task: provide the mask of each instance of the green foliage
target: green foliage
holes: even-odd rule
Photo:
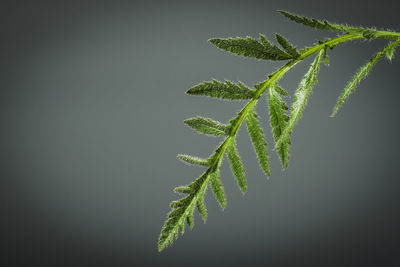
[[[373,39],[378,37],[379,31],[369,28],[356,27],[345,25],[336,24],[329,22],[325,20],[320,20],[299,15],[285,11],[279,10],[278,12],[287,18],[293,21],[306,26],[322,30],[335,31],[343,32],[349,34],[358,35],[362,35],[363,38],[369,39]]]
[[[399,44],[400,40],[397,40],[397,41],[390,43],[392,44],[388,46],[385,52],[386,56],[388,60],[392,61],[393,57],[394,57],[395,51],[397,47]]]
[[[224,209],[226,206],[226,199],[224,189],[222,184],[220,180],[220,167],[222,159],[222,157],[218,162],[215,168],[211,171],[210,176],[211,187],[214,194],[221,207]]]
[[[210,166],[210,162],[207,160],[196,157],[191,156],[182,154],[179,154],[177,157],[184,162],[189,164],[203,166]]]
[[[239,187],[243,194],[247,191],[247,181],[246,183],[244,168],[240,157],[237,150],[234,137],[229,142],[226,151],[231,167],[232,172],[237,182],[238,187]]]
[[[277,153],[284,169],[288,166],[290,152],[291,136],[295,125],[299,120],[314,86],[317,82],[317,76],[322,60],[328,67],[329,63],[327,51],[339,44],[356,39],[372,39],[379,38],[393,40],[390,44],[380,51],[359,70],[345,88],[339,99],[334,111],[333,115],[354,90],[361,80],[365,78],[375,64],[385,55],[391,61],[400,42],[400,33],[336,24],[323,20],[319,20],[298,15],[284,11],[278,11],[283,15],[293,21],[313,28],[338,32],[342,35],[323,41],[319,41],[316,45],[299,50],[280,34],[276,34],[276,39],[282,49],[270,43],[264,35],[260,34],[260,40],[256,40],[250,37],[222,38],[215,38],[208,40],[221,49],[242,56],[268,60],[289,60],[285,65],[268,75],[268,79],[254,85],[255,90],[249,88],[240,82],[236,84],[226,80],[223,82],[215,80],[203,82],[186,91],[191,95],[197,95],[230,100],[249,100],[246,104],[227,125],[208,118],[198,117],[188,119],[184,121],[190,127],[201,133],[214,136],[221,136],[225,139],[207,159],[182,154],[177,157],[185,163],[207,167],[206,171],[191,184],[174,188],[175,192],[184,196],[170,204],[171,210],[159,236],[158,245],[159,251],[163,250],[179,236],[179,232],[184,233],[186,224],[192,229],[194,225],[193,213],[196,208],[205,223],[207,219],[207,211],[204,201],[205,194],[209,184],[220,206],[224,209],[227,204],[224,189],[220,179],[220,169],[224,155],[226,152],[232,172],[243,195],[247,190],[244,167],[236,146],[236,137],[242,123],[246,121],[248,131],[261,168],[266,175],[270,175],[269,159],[268,152],[263,130],[254,111],[255,107],[263,93],[267,90],[270,123]],[[313,54],[317,54],[309,69],[300,82],[298,88],[295,92],[289,116],[288,107],[283,98],[288,97],[289,93],[278,85],[281,78],[297,64]]]
[[[248,57],[267,60],[286,60],[291,59],[294,57],[280,49],[276,46],[271,44],[264,35],[260,34],[260,42],[248,36],[245,38],[238,37],[225,39],[221,38],[215,38],[209,39],[209,43],[210,42],[219,48],[238,55]]]
[[[246,123],[248,130],[250,136],[260,165],[262,169],[267,176],[270,176],[269,160],[267,148],[267,143],[265,142],[264,135],[263,131],[256,117],[256,115],[253,110],[250,110],[245,118]]]
[[[300,56],[299,52],[296,47],[295,47],[291,44],[290,44],[288,40],[281,35],[277,34],[276,35],[276,39],[277,41],[288,54],[292,56],[292,58],[296,59],[297,58]]]
[[[285,11],[281,10],[278,10],[279,14],[280,13],[287,18],[293,21],[306,26],[314,28],[323,30],[336,31],[343,31],[343,25],[339,25],[331,23],[325,20],[323,21],[312,18],[310,18]]]
[[[201,133],[203,133],[209,135],[220,136],[224,136],[229,134],[229,126],[227,125],[222,124],[209,118],[197,117],[193,118],[191,118],[184,121],[187,125]]]
[[[287,114],[288,107],[279,94],[276,89],[278,87],[275,85],[271,85],[268,92],[269,107],[270,119],[270,123],[273,130],[273,135],[275,142],[280,138],[283,132],[286,127],[289,117]],[[290,149],[290,139],[291,138],[287,137],[277,149],[277,152],[281,161],[284,170],[287,166],[289,161]]]
[[[348,83],[344,89],[338,100],[331,117],[334,117],[343,103],[347,100],[350,95],[355,89],[358,84],[365,78],[366,78],[369,73],[374,65],[385,55],[391,60],[393,56],[395,48],[399,45],[400,40],[398,40],[388,44],[387,46],[380,51],[365,64],[359,70]]]
[[[163,227],[160,234],[158,242],[158,250],[161,251],[173,242],[179,235],[179,230],[183,235],[184,231],[185,221],[187,221],[190,227],[193,227],[193,214],[194,208],[198,200],[203,200],[204,196],[203,192],[207,186],[210,176],[207,171],[186,188],[190,188],[190,192],[187,197],[182,198],[177,201],[173,201],[170,205],[172,209],[168,214],[168,218]],[[179,192],[183,194],[183,191]]]
[[[319,50],[318,54],[313,62],[310,67],[308,71],[300,82],[299,87],[296,91],[294,96],[294,100],[291,109],[291,113],[288,121],[279,138],[276,142],[275,148],[279,149],[282,144],[287,140],[295,125],[300,118],[303,110],[307,102],[309,96],[312,91],[313,85],[317,83],[317,74],[319,70],[321,58],[323,54],[323,50]]]
[[[213,81],[206,81],[195,86],[188,90],[186,93],[190,95],[194,95],[207,96],[216,98],[220,98],[230,100],[240,100],[251,99],[254,95],[254,90],[252,90],[247,87],[242,83],[238,81],[238,85],[235,84],[227,80],[226,79],[224,83],[214,79]]]

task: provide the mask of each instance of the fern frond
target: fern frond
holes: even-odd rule
[[[284,37],[283,36],[276,33],[276,39],[277,41],[285,51],[286,52],[290,55],[291,55],[294,60],[300,56],[299,52],[296,47],[295,47]]]
[[[260,42],[248,36],[245,38],[238,37],[225,39],[223,38],[215,38],[209,39],[209,42],[213,44],[219,48],[235,54],[241,56],[250,57],[259,59],[270,60],[286,60],[294,58],[289,54],[283,51],[276,46],[271,44],[264,35],[260,34]]]
[[[210,166],[210,162],[208,160],[196,157],[195,157],[188,155],[180,154],[176,156],[179,157],[177,158],[184,162],[189,164],[203,166]]]
[[[363,79],[367,77],[372,68],[383,56],[389,52],[394,50],[398,45],[400,41],[400,40],[398,40],[388,44],[388,45],[381,50],[364,65],[358,71],[348,83],[341,94],[339,98],[332,114],[331,117],[334,117],[337,113],[339,109],[342,105],[349,97],[356,87]]]
[[[295,125],[300,118],[303,110],[307,102],[309,96],[312,91],[313,85],[317,83],[317,74],[320,68],[320,64],[321,58],[323,54],[323,50],[320,50],[318,54],[313,62],[310,67],[308,71],[300,82],[299,87],[296,91],[294,97],[294,101],[292,105],[290,117],[288,122],[277,142],[276,141],[275,149],[279,149],[283,142],[285,142],[289,136]]]
[[[288,107],[279,94],[276,90],[276,86],[272,85],[269,89],[268,96],[269,106],[270,120],[271,126],[273,130],[273,135],[275,142],[279,139],[283,132],[286,127],[289,117],[287,114]],[[289,161],[290,151],[290,139],[288,136],[277,149],[277,152],[281,161],[284,170],[287,166]]]
[[[219,81],[214,79],[213,81],[206,81],[195,86],[189,89],[186,93],[190,95],[194,95],[207,96],[215,98],[218,98],[230,100],[242,100],[251,99],[254,95],[254,91],[245,86],[242,82],[238,82],[238,84],[233,83],[227,80],[224,82]]]
[[[238,187],[239,187],[243,194],[247,191],[247,185],[245,177],[244,168],[236,147],[236,142],[235,138],[230,139],[230,140],[228,145],[226,151],[231,167],[232,172],[237,182]]]
[[[253,110],[251,109],[245,118],[246,123],[248,130],[250,136],[260,165],[262,169],[267,176],[270,176],[269,160],[267,148],[267,144],[264,138],[264,134],[262,128],[261,128],[259,123]]]
[[[200,116],[184,120],[185,124],[201,133],[208,134],[206,135],[220,136],[224,136],[229,134],[229,126],[216,121],[209,118],[198,117]]]

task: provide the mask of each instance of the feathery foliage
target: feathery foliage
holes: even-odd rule
[[[288,40],[281,35],[277,34],[276,35],[276,39],[277,41],[286,52],[294,58],[294,59],[299,57],[300,56],[299,52],[296,47],[295,47],[291,44],[290,44]]]
[[[273,130],[273,135],[275,142],[280,138],[283,132],[286,127],[289,117],[287,113],[288,108],[286,104],[283,100],[280,95],[275,88],[280,88],[275,85],[271,85],[269,89],[268,96],[269,103],[270,123]],[[289,161],[290,149],[290,139],[291,138],[287,137],[277,149],[277,152],[281,161],[284,170],[287,166]]]
[[[331,117],[334,117],[343,103],[347,100],[350,95],[355,89],[358,84],[365,78],[366,78],[369,73],[374,65],[385,55],[391,60],[395,49],[399,43],[400,40],[398,40],[388,44],[387,46],[380,51],[365,64],[359,70],[348,83],[344,89],[338,100]]]
[[[243,194],[247,191],[247,181],[246,183],[244,168],[240,157],[236,147],[235,139],[231,139],[228,144],[226,151],[231,167],[232,172],[237,182],[238,187],[239,187]]]
[[[226,79],[224,83],[214,79],[213,81],[207,81],[199,84],[189,89],[186,93],[190,95],[196,95],[207,96],[216,98],[220,98],[230,100],[240,100],[251,99],[254,95],[254,90],[252,90],[247,87],[242,83],[238,81],[238,85],[235,84],[227,80]]]
[[[188,155],[180,154],[176,156],[182,161],[189,164],[193,165],[206,166],[210,166],[210,162],[207,160],[196,157],[195,157]]]
[[[269,161],[268,153],[267,148],[267,143],[265,142],[264,135],[263,131],[256,117],[257,116],[254,112],[253,110],[250,110],[245,118],[246,123],[248,130],[250,136],[260,165],[262,169],[267,176],[270,176]]]
[[[207,134],[208,135],[221,136],[228,135],[229,133],[229,126],[227,125],[222,124],[209,118],[197,117],[193,118],[187,119],[183,122],[185,123],[192,128],[196,130],[201,133]]]
[[[311,65],[308,71],[303,78],[300,83],[298,88],[295,93],[290,116],[286,126],[283,130],[279,138],[276,142],[276,150],[280,147],[284,141],[286,141],[294,127],[294,126],[300,118],[303,110],[307,102],[309,96],[312,91],[313,85],[317,83],[317,75],[320,68],[320,63],[323,52],[323,50],[320,50],[315,59]]]
[[[185,231],[185,223],[191,229],[194,225],[193,213],[196,208],[205,223],[207,219],[207,210],[204,202],[204,198],[209,184],[220,206],[225,210],[227,203],[224,188],[220,179],[220,169],[225,152],[230,163],[231,169],[238,186],[243,194],[247,191],[247,186],[244,167],[236,146],[236,136],[244,120],[261,168],[266,175],[270,175],[269,157],[263,130],[254,111],[254,109],[263,93],[267,90],[270,124],[275,144],[275,148],[284,170],[288,165],[290,153],[291,136],[295,125],[299,120],[314,86],[317,82],[317,76],[322,61],[329,67],[328,51],[339,44],[357,39],[372,39],[379,38],[393,41],[368,61],[354,76],[345,88],[339,99],[332,115],[333,117],[340,107],[347,99],[361,80],[365,78],[375,64],[385,55],[391,61],[400,42],[400,33],[387,31],[381,31],[371,28],[355,27],[302,16],[285,11],[278,11],[289,20],[317,29],[339,32],[339,36],[319,42],[315,46],[303,48],[299,50],[280,34],[275,34],[276,40],[282,49],[270,43],[264,35],[260,34],[259,41],[251,37],[221,38],[213,38],[208,41],[219,48],[237,55],[259,59],[270,60],[287,60],[286,64],[269,75],[267,79],[254,85],[255,89],[251,89],[240,82],[236,84],[227,80],[223,82],[216,80],[202,82],[188,90],[186,94],[212,97],[228,100],[248,100],[246,104],[227,125],[208,118],[198,117],[188,119],[184,121],[190,127],[203,134],[226,138],[207,159],[181,154],[177,158],[186,163],[206,167],[204,173],[189,185],[176,187],[174,191],[184,197],[171,202],[167,220],[161,230],[158,242],[159,252],[168,246]],[[305,59],[314,54],[317,56],[300,82],[298,89],[295,91],[289,117],[289,110],[284,98],[289,96],[288,92],[277,84],[287,72]]]
[[[248,36],[245,38],[238,37],[225,39],[221,38],[215,38],[209,39],[209,42],[221,49],[242,56],[255,58],[259,59],[270,60],[285,60],[292,59],[293,56],[280,49],[275,45],[271,44],[264,35],[260,34],[260,42]]]

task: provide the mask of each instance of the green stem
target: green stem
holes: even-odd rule
[[[232,129],[229,136],[225,139],[223,143],[217,148],[218,152],[211,165],[210,169],[214,167],[215,165],[224,154],[226,148],[231,138],[235,136],[249,110],[256,105],[258,100],[268,87],[279,80],[291,69],[300,62],[306,58],[326,47],[326,46],[331,47],[335,46],[338,44],[346,42],[357,39],[365,39],[365,37],[360,34],[349,34],[333,38],[319,44],[309,48],[303,51],[299,57],[290,61],[279,69],[264,83],[262,87],[257,90],[254,96],[243,108],[239,113],[240,115],[239,119],[235,121],[235,125],[231,125]],[[383,31],[379,31],[376,38],[396,40],[400,38],[400,33],[394,32]]]

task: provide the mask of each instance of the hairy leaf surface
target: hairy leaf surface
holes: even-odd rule
[[[273,130],[273,135],[275,142],[280,138],[283,132],[286,127],[289,117],[287,114],[288,107],[279,94],[276,90],[276,86],[270,86],[268,93],[269,106],[270,120],[271,126]],[[284,170],[287,166],[289,161],[290,149],[290,140],[289,135],[277,149],[277,152],[281,161]]]
[[[290,117],[287,124],[277,142],[276,141],[275,149],[279,149],[283,142],[284,142],[288,139],[290,134],[294,127],[294,126],[300,118],[303,110],[307,102],[309,96],[312,91],[313,85],[317,83],[317,74],[319,70],[321,58],[323,54],[323,50],[320,50],[318,54],[315,58],[308,71],[300,82],[299,87],[296,91],[294,96],[294,100],[292,105]]]
[[[381,50],[364,65],[358,71],[348,83],[341,94],[339,98],[332,114],[331,117],[334,117],[342,105],[349,97],[359,83],[365,78],[366,78],[369,73],[374,65],[386,54],[391,51],[395,49],[399,43],[399,40],[398,40],[388,44],[388,45]]]
[[[300,55],[296,47],[295,47],[284,37],[282,35],[276,34],[276,39],[278,42],[287,53],[293,57],[291,58],[298,58]]]
[[[188,155],[180,154],[176,156],[182,161],[186,163],[192,164],[193,165],[206,166],[210,166],[210,164],[208,160],[196,157],[195,157]]]
[[[213,44],[219,48],[238,55],[248,57],[267,60],[287,60],[293,58],[291,55],[283,51],[276,46],[271,44],[264,35],[260,35],[260,42],[248,36],[245,38],[238,37],[225,39],[221,38],[213,38],[208,40]]]
[[[248,130],[250,136],[261,167],[264,172],[267,176],[270,176],[269,161],[268,153],[267,148],[267,143],[265,142],[264,135],[262,128],[261,128],[259,123],[253,110],[250,110],[245,118]]]
[[[217,98],[232,100],[240,100],[251,99],[254,95],[254,90],[252,90],[247,87],[242,83],[238,81],[238,85],[227,80],[224,82],[219,81],[214,79],[213,81],[206,81],[195,86],[188,90],[186,93],[190,95],[196,95],[207,96]]]
[[[173,201],[171,204],[172,210],[168,214],[168,218],[163,227],[160,234],[158,242],[158,250],[161,251],[173,242],[179,235],[179,230],[183,235],[185,221],[187,221],[190,227],[193,227],[193,214],[194,208],[196,204],[199,199],[203,200],[204,196],[203,190],[205,191],[209,181],[210,177],[209,173],[207,170],[203,175],[196,179],[193,183],[188,186],[176,188],[175,190],[181,193],[186,192],[185,188],[189,188],[189,195],[177,201]],[[183,188],[185,189],[181,191]]]
[[[220,180],[220,167],[222,159],[222,156],[221,158],[217,164],[217,166],[211,171],[210,176],[210,182],[212,190],[218,202],[223,209],[226,207],[226,199],[224,189],[222,184]]]
[[[199,132],[209,135],[220,136],[224,136],[229,134],[229,126],[216,121],[209,118],[198,117],[200,116],[188,119],[187,119],[183,122],[185,123],[192,128],[198,131]]]
[[[237,150],[235,142],[235,138],[232,138],[229,142],[226,152],[230,163],[232,172],[237,182],[238,187],[239,187],[243,194],[247,191],[247,184],[246,182],[244,168],[240,157]]]

